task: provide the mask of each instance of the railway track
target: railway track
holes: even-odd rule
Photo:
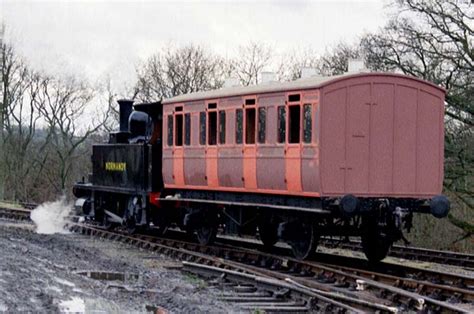
[[[193,243],[181,241],[156,239],[156,241],[175,241],[173,245],[178,245],[194,251],[201,251],[206,254],[212,254],[227,259],[279,270],[287,274],[306,275],[310,277],[316,277],[316,281],[352,290],[363,289],[368,281],[374,286],[370,290],[378,290],[380,296],[384,298],[392,296],[393,299],[406,299],[406,307],[417,298],[426,298],[423,302],[427,302],[436,307],[439,301],[474,303],[474,278],[460,275],[386,263],[382,263],[374,269],[368,266],[365,260],[354,258],[331,256],[337,259],[328,259],[331,255],[326,255],[325,265],[315,261],[300,261],[280,255],[266,254],[256,250],[237,248],[235,243],[213,247],[203,247]],[[386,289],[384,285],[399,288],[405,291],[412,292],[414,294],[405,294],[390,288]],[[322,286],[312,285],[317,288],[322,289]],[[152,237],[141,235],[147,239]],[[354,267],[347,267],[347,265],[354,265]]]
[[[355,308],[363,306],[359,303],[367,302],[372,308],[364,311],[374,311],[376,305],[384,307],[384,312],[396,309],[405,310],[427,310],[458,312],[467,311],[462,307],[448,303],[456,300],[446,298],[455,295],[459,297],[459,302],[472,303],[474,292],[470,286],[464,289],[406,278],[397,277],[374,272],[363,271],[356,269],[344,269],[312,262],[302,262],[289,258],[261,253],[256,251],[214,246],[206,247],[194,243],[170,239],[155,238],[151,236],[139,235],[131,237],[127,235],[106,232],[102,230],[81,225],[75,225],[73,231],[91,235],[99,235],[114,240],[121,239],[144,248],[152,244],[160,248],[158,252],[183,260],[190,259],[189,252],[212,256],[228,266],[237,267],[242,271],[265,277],[288,281],[295,285],[299,285],[310,291],[327,294],[332,297],[343,296],[349,298],[344,302],[349,302]],[[461,278],[471,285],[474,278]],[[222,266],[209,264],[215,267],[223,268]],[[459,278],[455,274],[451,278]]]
[[[414,260],[432,262],[447,265],[459,266],[474,269],[474,254],[467,254],[449,251],[441,251],[415,247],[398,245],[395,245],[390,249],[389,256],[410,260]],[[362,251],[362,249],[360,241],[351,240],[347,241],[338,239],[322,238],[320,241],[321,245],[331,248],[339,248],[357,251]]]
[[[183,261],[189,261],[211,267],[196,273],[209,273],[212,268],[216,273],[220,269],[222,273],[215,278],[228,277],[234,278],[234,283],[241,283],[243,279],[235,280],[236,273],[226,273],[226,271],[236,272],[253,279],[255,286],[261,278],[272,280],[282,285],[277,289],[266,289],[266,294],[289,287],[293,287],[290,300],[276,302],[300,309],[305,308],[309,311],[320,310],[343,311],[341,312],[375,311],[393,312],[399,310],[427,310],[457,312],[469,311],[460,303],[474,304],[474,278],[419,269],[404,269],[404,277],[387,274],[379,270],[371,270],[360,267],[347,267],[356,263],[324,264],[313,261],[299,261],[279,255],[266,254],[255,250],[238,248],[234,246],[201,246],[192,242],[163,238],[158,238],[148,235],[128,235],[118,232],[112,232],[84,224],[70,223],[68,227],[71,231],[123,242],[145,249],[165,254]],[[24,216],[25,210],[15,210],[18,216]],[[275,303],[275,295],[272,295],[265,300]],[[261,289],[256,288],[257,293],[261,294]],[[300,296],[304,292],[305,298]],[[192,266],[182,266],[188,268]]]
[[[18,208],[14,208],[0,207],[0,217],[6,219],[10,219],[24,221],[30,220],[31,209]]]
[[[446,265],[458,266],[470,269],[474,269],[474,254],[469,254],[450,251],[434,250],[424,248],[399,245],[393,245],[389,252],[389,256],[410,260],[431,262]],[[362,251],[362,249],[360,241],[352,240],[329,238],[325,237],[320,239],[320,245],[330,248],[338,248],[356,251]],[[25,210],[31,210],[37,207],[38,204],[27,202],[21,202],[15,205],[20,206]],[[0,204],[0,210],[2,210],[2,206]],[[9,202],[3,202],[7,204]]]

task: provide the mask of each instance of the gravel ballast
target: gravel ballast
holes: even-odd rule
[[[123,244],[76,234],[58,234],[48,235],[35,233],[33,225],[11,223],[0,221],[0,246],[2,250],[0,256],[0,312],[108,312],[148,312],[158,308],[171,312],[185,313],[194,312],[233,312],[232,305],[218,301],[219,291],[213,289],[203,281],[174,269],[179,263],[163,256],[158,255]]]

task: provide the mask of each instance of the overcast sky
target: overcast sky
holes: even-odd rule
[[[320,53],[340,41],[354,42],[363,32],[374,31],[385,24],[388,15],[383,11],[387,1],[211,1],[136,1],[132,2],[92,1],[14,1],[0,0],[0,17],[7,26],[8,34],[14,41],[19,50],[34,66],[59,71],[71,71],[96,80],[102,78],[107,74],[132,77],[137,63],[167,44],[180,45],[190,43],[200,44],[224,56],[232,56],[238,46],[252,41],[265,42],[279,51],[295,48],[311,47]],[[125,78],[119,81],[129,81]]]

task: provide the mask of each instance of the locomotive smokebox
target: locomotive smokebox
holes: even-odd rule
[[[122,132],[127,132],[129,131],[128,127],[128,123],[129,117],[132,111],[133,101],[131,100],[122,99],[117,101],[119,105],[119,109],[120,127],[119,131]]]

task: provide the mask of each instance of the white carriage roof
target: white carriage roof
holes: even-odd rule
[[[220,89],[214,90],[204,91],[181,95],[163,100],[162,104],[184,102],[206,99],[210,99],[255,94],[267,93],[290,90],[315,88],[326,82],[333,80],[342,76],[347,76],[347,74],[343,75],[333,76],[318,76],[286,82],[273,82],[263,83],[258,85],[225,87]]]
[[[286,82],[272,82],[249,86],[242,86],[226,87],[219,89],[185,94],[166,99],[163,99],[162,104],[168,104],[201,100],[210,100],[219,98],[248,95],[267,93],[318,88],[330,82],[352,77],[369,76],[395,76],[408,78],[427,83],[439,89],[445,90],[429,82],[427,82],[413,77],[392,73],[357,72],[359,73],[346,73],[341,75],[329,76],[318,76]]]

